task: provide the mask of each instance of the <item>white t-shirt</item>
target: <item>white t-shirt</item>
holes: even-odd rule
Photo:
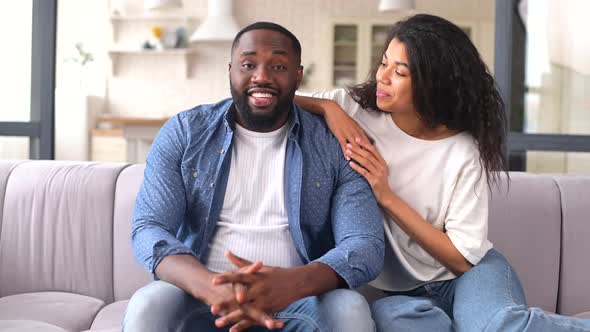
[[[390,188],[428,222],[437,228],[444,231],[461,254],[472,264],[477,264],[492,246],[491,242],[487,240],[488,200],[488,190],[485,172],[482,171],[477,144],[468,133],[462,133],[444,139],[427,141],[410,136],[397,127],[389,113],[362,109],[343,88],[327,92],[315,94],[309,96],[334,100],[361,126],[373,140],[376,147],[388,164]],[[455,275],[447,269],[423,249],[398,226],[391,216],[384,213],[385,235],[389,244],[386,248],[384,269],[381,275],[370,284],[376,287],[393,291],[410,290],[429,282],[453,279]]]
[[[223,205],[213,238],[209,244],[209,250],[205,263],[212,272],[225,272],[236,268],[224,255],[226,249],[241,257],[253,261],[260,260],[267,266],[290,267],[299,266],[303,263],[297,252],[290,232],[285,201],[284,177],[288,124],[275,131],[266,133],[250,131],[236,124],[232,145],[230,170]]]

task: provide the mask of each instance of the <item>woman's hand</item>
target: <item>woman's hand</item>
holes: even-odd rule
[[[351,118],[336,102],[330,101],[330,103],[326,103],[324,111],[324,118],[330,130],[337,139],[347,160],[351,160],[346,156],[347,143],[358,146],[354,139],[358,137],[364,142],[371,142],[365,132],[356,121]]]
[[[384,200],[391,191],[388,180],[388,170],[386,162],[377,150],[372,144],[367,143],[358,137],[354,139],[357,146],[347,143],[345,153],[346,157],[354,160],[349,163],[351,167],[367,179],[379,204],[383,205]]]

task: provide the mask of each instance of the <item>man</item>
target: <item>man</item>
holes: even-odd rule
[[[248,328],[319,331],[348,329],[367,330],[374,329],[367,303],[358,293],[341,288],[356,287],[375,278],[382,269],[384,247],[380,212],[365,180],[349,167],[336,140],[329,132],[321,119],[302,110],[293,104],[293,96],[302,79],[301,48],[297,38],[284,28],[272,23],[260,22],[248,26],[238,33],[232,46],[229,74],[232,98],[215,104],[198,106],[175,116],[162,128],[148,156],[144,180],[137,199],[132,230],[134,256],[159,279],[138,291],[130,301],[124,322],[125,331],[154,331],[183,330],[214,331],[222,327],[238,331]]]

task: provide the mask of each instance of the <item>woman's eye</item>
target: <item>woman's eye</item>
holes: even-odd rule
[[[406,75],[398,70],[395,70],[395,73],[400,76],[406,76]]]
[[[386,67],[387,65],[383,62],[381,62],[380,65],[382,67]]]

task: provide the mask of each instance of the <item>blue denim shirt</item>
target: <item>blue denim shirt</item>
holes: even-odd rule
[[[179,254],[191,254],[203,263],[222,208],[229,173],[235,116],[232,99],[226,99],[216,104],[202,105],[176,115],[163,126],[155,140],[147,159],[144,179],[136,201],[132,227],[132,246],[135,258],[152,272],[165,256]],[[347,164],[337,141],[327,128],[322,119],[294,106],[290,116],[285,167],[285,198],[290,230],[298,253],[304,263],[315,261],[328,265],[345,280],[350,287],[355,287],[372,280],[381,272],[384,258],[383,228],[379,209],[367,182]]]

